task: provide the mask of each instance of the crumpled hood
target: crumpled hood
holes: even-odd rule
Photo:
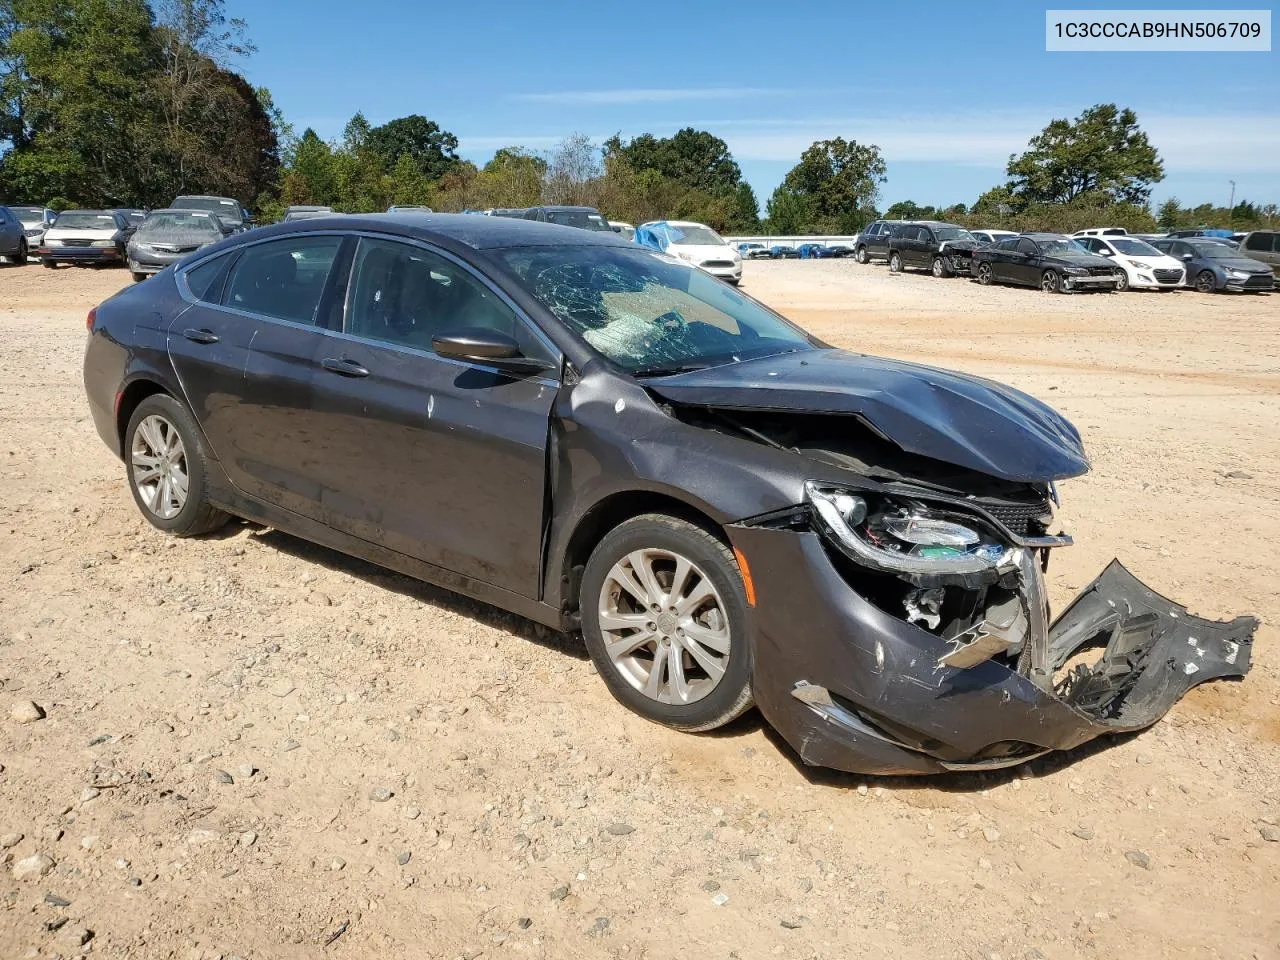
[[[905,451],[1015,482],[1046,482],[1087,473],[1089,466],[1078,430],[1055,410],[1023,392],[993,381],[931,367],[833,349],[819,349],[757,359],[643,381],[651,391],[672,402],[706,407],[853,415]]]

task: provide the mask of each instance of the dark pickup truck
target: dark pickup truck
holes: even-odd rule
[[[936,277],[943,278],[959,274],[970,275],[971,259],[975,250],[985,245],[978,241],[965,229],[956,225],[930,221],[895,225],[888,239],[888,263],[891,271],[898,272],[908,268],[927,269]]]

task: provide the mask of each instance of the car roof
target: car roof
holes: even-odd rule
[[[598,209],[592,206],[574,205],[547,205],[545,204],[525,209],[533,209],[563,211],[580,212],[599,213]]]
[[[70,213],[96,215],[108,215],[119,214],[122,212],[117,209],[70,209],[61,211],[59,215]]]
[[[230,201],[238,205],[238,201],[233,198],[223,196],[209,195],[181,195],[175,198],[176,200],[199,199],[209,200]]]
[[[236,245],[244,241],[303,232],[355,231],[368,230],[420,239],[447,245],[462,245],[478,250],[528,246],[612,246],[634,250],[636,245],[612,232],[587,231],[580,228],[511,218],[418,212],[404,212],[393,214],[335,214],[321,218],[289,222],[261,228],[237,238],[228,245]]]
[[[1027,232],[1019,236],[1032,239],[1065,239],[1069,240],[1074,238],[1059,233],[1043,232]]]

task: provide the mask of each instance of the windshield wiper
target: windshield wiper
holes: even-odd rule
[[[631,371],[632,377],[641,378],[665,376],[705,369],[713,365],[710,361],[690,361],[686,360],[661,364],[656,364]]]

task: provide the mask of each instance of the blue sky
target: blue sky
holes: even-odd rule
[[[462,154],[481,164],[500,146],[517,144],[545,151],[568,133],[581,132],[600,140],[614,133],[668,135],[684,125],[707,129],[726,140],[763,203],[810,142],[838,135],[880,145],[889,166],[881,206],[905,199],[934,204],[966,202],[1002,179],[1006,159],[1054,117],[1073,117],[1097,102],[1132,106],[1166,162],[1166,178],[1152,194],[1157,202],[1175,194],[1183,203],[1226,203],[1235,179],[1235,198],[1280,203],[1280,67],[1276,53],[1049,53],[1044,50],[1045,4],[1018,2],[792,4],[751,0],[715,3],[508,2],[438,5],[412,0],[383,0],[365,7],[342,0],[227,0],[228,13],[245,18],[259,52],[240,66],[252,83],[267,86],[294,124],[333,139],[358,109],[375,124],[410,113],[424,114],[459,136]]]

